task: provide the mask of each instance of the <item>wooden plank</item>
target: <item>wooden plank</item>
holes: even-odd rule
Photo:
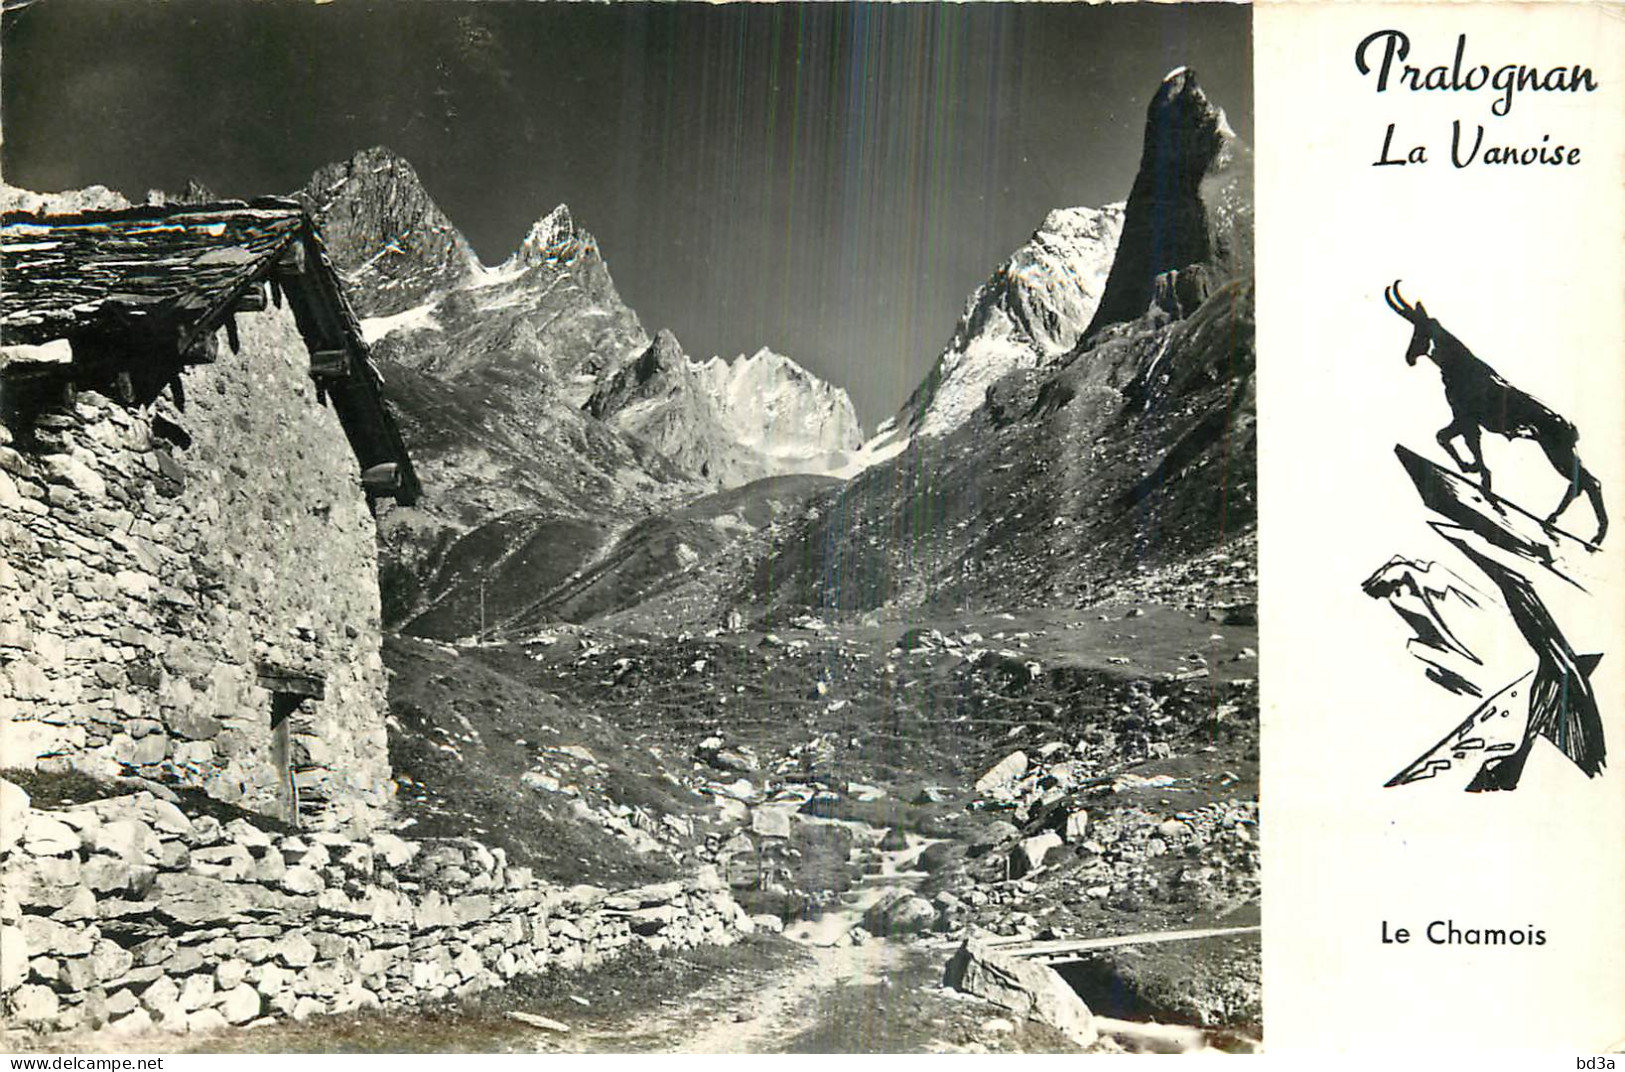
[[[362,472],[361,479],[362,485],[369,491],[380,494],[392,493],[400,489],[401,481],[398,463],[389,462],[372,466]]]
[[[264,311],[268,305],[265,288],[258,284],[255,284],[237,298],[232,311],[242,313]]]
[[[351,357],[347,349],[314,349],[310,355],[310,373],[312,377],[321,380],[334,380],[347,378],[351,371]]]
[[[306,273],[308,262],[303,241],[297,237],[284,246],[278,256],[274,266],[280,274],[290,276],[299,276]]]
[[[262,663],[257,668],[257,680],[259,685],[269,691],[320,700],[325,696],[325,681],[320,677]]]
[[[1196,929],[1142,933],[1089,939],[1034,942],[1012,940],[989,942],[990,946],[1008,955],[1026,958],[1041,958],[1051,962],[1063,962],[1079,954],[1101,949],[1133,945],[1154,944],[1261,933],[1261,927],[1256,925],[1243,927]]]
[[[190,365],[215,363],[218,359],[219,345],[215,330],[198,330],[196,325],[184,325],[179,330],[179,341],[177,345],[182,363]]]

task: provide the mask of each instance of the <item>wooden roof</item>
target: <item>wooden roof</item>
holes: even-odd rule
[[[45,375],[68,378],[83,386],[146,384],[172,384],[185,366],[213,360],[215,333],[224,326],[235,341],[235,313],[263,306],[266,285],[275,300],[288,300],[309,351],[319,396],[333,405],[363,471],[368,492],[411,504],[422,491],[382,391],[383,384],[317,228],[298,203],[275,198],[250,202],[157,206],[47,218],[8,212],[0,225],[0,368],[8,378]],[[50,359],[61,339],[72,345],[73,362]]]

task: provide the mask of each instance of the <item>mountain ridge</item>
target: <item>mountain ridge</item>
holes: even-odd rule
[[[1010,254],[968,298],[949,341],[930,370],[893,417],[877,430],[877,438],[948,433],[963,423],[984,400],[987,387],[1004,375],[1019,369],[1036,368],[1069,352],[1079,340],[1093,315],[1113,260],[1125,208],[1121,202],[1099,208],[1077,207],[1051,210],[1026,242]]]

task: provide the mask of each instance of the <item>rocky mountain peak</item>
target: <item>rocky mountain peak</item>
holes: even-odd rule
[[[630,361],[597,387],[583,407],[593,417],[608,420],[637,403],[647,401],[671,394],[674,388],[680,390],[689,368],[690,363],[675,335],[667,328],[658,330],[653,340]]]
[[[78,189],[53,192],[38,192],[0,183],[0,211],[29,213],[41,217],[78,214],[84,212],[131,208],[131,202],[120,193],[98,184]]]
[[[699,363],[686,356],[672,333],[662,329],[648,347],[597,389],[584,408],[592,415],[648,440],[682,467],[721,486],[734,486],[771,473],[832,472],[846,464],[845,453],[861,444],[862,437],[855,410],[845,390],[826,383],[788,357],[765,347],[730,361],[717,357]]]
[[[1201,269],[1181,279],[1195,265],[1232,270],[1240,259],[1250,258],[1250,212],[1244,208],[1250,197],[1250,177],[1242,166],[1245,155],[1223,113],[1204,93],[1193,70],[1183,66],[1167,74],[1148,107],[1141,161],[1127,204],[1118,254],[1086,336],[1108,325],[1136,319],[1145,313],[1158,294],[1183,296],[1159,302],[1176,316],[1198,305],[1213,283]]]
[[[789,357],[764,346],[748,356],[741,356],[729,363],[716,358],[702,367],[710,390],[720,401],[724,417],[738,440],[776,459],[813,459],[857,448],[863,440],[854,405],[845,390],[824,381]]]
[[[686,359],[680,343],[669,329],[661,328],[650,345],[639,357],[633,366],[638,383],[644,383],[661,373],[681,370]]]
[[[532,266],[570,260],[583,250],[595,247],[594,239],[589,233],[577,226],[567,204],[561,203],[533,224],[519,248],[510,259],[510,265]]]
[[[415,307],[431,296],[465,282],[479,267],[473,249],[428,194],[412,164],[385,146],[361,150],[348,160],[319,168],[299,194],[319,222],[336,265],[350,278],[359,309],[363,316],[392,315]]]
[[[932,370],[903,406],[892,426],[904,434],[943,434],[959,426],[984,400],[988,387],[1013,370],[1035,368],[1073,349],[1095,311],[1112,264],[1124,218],[1124,206],[1120,203],[1099,208],[1075,207],[1052,210],[1026,243],[1013,252],[969,298],[949,342]]]

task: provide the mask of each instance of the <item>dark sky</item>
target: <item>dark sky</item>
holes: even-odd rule
[[[669,326],[693,356],[731,355],[769,345],[850,390],[867,429],[902,402],[947,340],[967,294],[1056,207],[1100,204],[1126,197],[1138,156],[1145,106],[1168,69],[1190,64],[1244,139],[1251,139],[1250,10],[1238,5],[573,4],[470,2],[330,3],[39,0],[4,17],[2,173],[10,184],[46,191],[102,183],[139,200],[149,188],[178,189],[194,175],[226,197],[292,191],[319,165],[383,143],[413,161],[429,191],[489,264],[505,258],[537,217],[562,200],[598,238],[622,294],[651,331]]]

